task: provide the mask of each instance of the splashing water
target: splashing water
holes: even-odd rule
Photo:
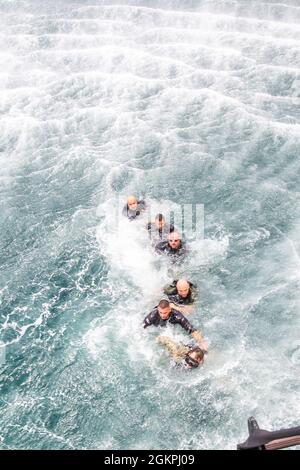
[[[298,0],[272,1],[237,0],[141,1],[68,1],[0,0],[0,210],[0,447],[43,449],[222,449],[231,449],[246,438],[246,419],[253,414],[266,430],[299,425],[300,263],[299,211],[300,77],[300,9]],[[186,276],[198,285],[200,299],[189,320],[209,339],[210,352],[203,367],[190,373],[175,369],[155,341],[156,328],[142,329],[142,320],[160,298],[162,285],[178,274]],[[188,263],[170,270],[169,264],[153,253],[145,228],[147,214],[139,221],[120,220],[116,227],[113,216],[120,198],[131,193],[143,196],[156,212],[167,211],[170,204],[204,204],[205,238],[191,243],[192,255]],[[189,340],[178,328],[167,328],[167,332],[180,342]]]

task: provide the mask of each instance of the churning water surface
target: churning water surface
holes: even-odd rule
[[[0,0],[0,357],[1,361],[0,448],[61,449],[232,449],[247,437],[246,419],[253,414],[266,430],[299,425],[300,327],[300,158],[300,5],[298,0],[268,1],[251,0],[137,1]],[[193,244],[193,257],[178,272],[197,283],[201,297],[190,320],[209,340],[210,352],[203,367],[190,373],[176,369],[155,341],[155,328],[143,330],[141,320],[159,300],[161,285],[172,279],[168,265],[155,257],[144,232],[144,220],[134,223],[122,221],[116,227],[114,214],[124,194],[141,194],[154,207],[167,209],[171,203],[204,205],[204,238]],[[177,329],[167,332],[184,341],[188,338]]]

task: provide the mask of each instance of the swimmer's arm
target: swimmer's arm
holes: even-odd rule
[[[144,200],[140,200],[139,202],[138,200],[138,205],[140,210],[145,210],[147,206],[146,207],[146,202]]]
[[[156,312],[157,311],[153,310],[145,317],[143,323],[143,327],[144,329],[148,327],[154,323],[155,321],[156,316]]]
[[[199,346],[203,351],[207,352],[208,348],[208,342],[204,339],[199,331],[196,330],[192,332],[191,335],[199,345]]]
[[[173,308],[177,310],[183,314],[188,314],[192,312],[192,305],[179,305],[172,303],[170,303],[171,308]]]

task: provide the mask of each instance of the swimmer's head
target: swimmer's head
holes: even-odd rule
[[[129,197],[128,195],[127,201],[127,205],[130,210],[136,210],[137,208],[137,200],[135,196],[131,195]]]
[[[196,348],[190,349],[185,358],[185,362],[188,368],[195,368],[197,367],[204,362],[204,353],[202,349],[198,347],[194,347]]]
[[[171,313],[171,307],[169,301],[168,301],[164,299],[160,301],[157,308],[158,308],[158,312],[161,319],[163,320],[167,320],[169,317]]]
[[[190,288],[190,286],[187,280],[183,279],[181,279],[177,281],[176,286],[178,294],[182,297],[185,298],[188,296]]]

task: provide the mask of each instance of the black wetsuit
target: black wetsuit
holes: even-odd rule
[[[193,283],[189,282],[190,289],[188,294],[187,297],[181,297],[177,291],[176,285],[178,280],[174,280],[173,283],[164,287],[164,293],[167,295],[170,302],[180,305],[190,305],[194,303],[197,297],[197,292],[196,287]]]
[[[133,220],[139,216],[144,209],[145,211],[146,206],[145,201],[141,200],[137,201],[137,209],[135,210],[130,210],[127,204],[123,207],[122,214],[128,218],[129,220]]]
[[[162,229],[158,229],[155,224],[156,223],[148,223],[146,228],[147,228],[152,244],[156,244],[166,239],[169,233],[170,233],[174,232],[175,228],[172,224],[165,224],[165,225]]]
[[[170,316],[165,320],[161,319],[157,306],[144,318],[144,329],[151,325],[158,326],[165,326],[169,323],[174,324],[179,324],[190,334],[196,330],[181,312],[173,308],[171,310]]]
[[[184,256],[187,252],[187,248],[185,242],[180,241],[180,244],[178,249],[173,249],[169,244],[168,240],[160,242],[155,246],[155,251],[160,254],[165,254],[169,257],[174,260],[176,260]]]

